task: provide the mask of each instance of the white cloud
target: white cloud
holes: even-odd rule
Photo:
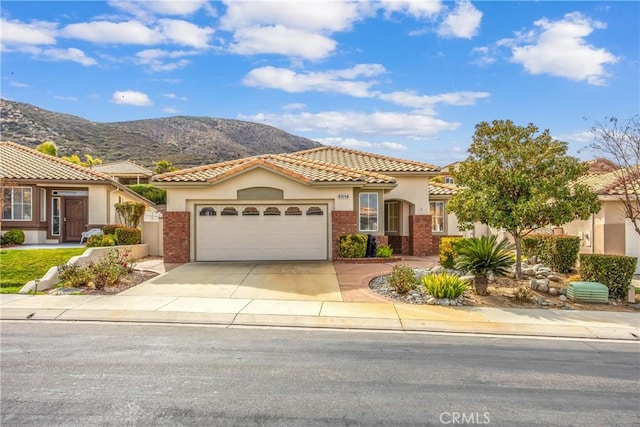
[[[187,97],[181,96],[179,96],[173,93],[164,93],[166,94],[162,94],[161,96],[166,98],[175,100],[186,101],[187,99]]]
[[[403,151],[407,149],[405,145],[393,142],[387,142],[375,143],[354,138],[330,137],[326,138],[317,138],[314,140],[322,144],[347,148],[360,149],[379,149],[395,151]]]
[[[417,138],[447,130],[456,130],[461,124],[454,122],[449,122],[435,118],[431,116],[412,113],[390,112],[381,112],[369,113],[342,111],[326,111],[318,113],[285,114],[281,115],[260,113],[255,115],[241,115],[239,119],[263,123],[267,123],[273,126],[291,131],[302,132],[322,132],[330,135],[345,134],[377,135],[381,134],[396,135]]]
[[[146,18],[150,15],[154,14],[165,15],[190,15],[203,8],[209,10],[211,10],[208,4],[207,0],[164,0],[142,1],[133,1],[109,0],[109,5],[134,15],[141,18]]]
[[[483,13],[477,9],[467,0],[457,1],[454,11],[448,14],[438,28],[437,34],[444,37],[450,37],[465,38],[469,39],[477,34]]]
[[[67,25],[62,31],[62,34],[68,37],[88,41],[95,43],[104,44],[116,43],[121,44],[134,44],[149,45],[157,43],[161,41],[161,36],[155,31],[137,21],[118,22],[120,23],[104,21],[94,21],[87,23],[79,23]]]
[[[244,1],[228,0],[224,2],[226,6],[226,14],[220,19],[221,28],[231,31],[251,27],[280,25],[287,28],[300,30],[304,32],[310,31],[323,32],[335,32],[350,29],[353,23],[362,18],[363,11],[368,9],[368,4],[352,1],[336,1],[328,3],[324,1],[294,1],[273,3],[269,1]]]
[[[383,142],[379,144],[382,148],[384,148],[389,150],[398,151],[403,151],[407,149],[405,145],[393,142]]]
[[[176,109],[171,107],[164,107],[162,110],[163,112],[171,114],[175,114],[179,113],[179,110]]]
[[[383,0],[379,2],[388,17],[395,13],[408,15],[418,19],[435,17],[439,14],[443,7],[440,0],[423,0],[419,1],[413,0]]]
[[[49,49],[43,49],[41,52],[41,56],[49,60],[56,61],[69,61],[76,62],[84,66],[89,66],[96,65],[97,61],[94,59],[86,56],[82,50],[75,48],[53,48]]]
[[[590,84],[603,85],[608,74],[603,66],[619,61],[617,57],[605,49],[596,47],[587,43],[585,38],[595,30],[605,28],[605,24],[591,19],[577,12],[565,14],[563,19],[556,21],[550,21],[546,18],[533,22],[536,28],[528,32],[520,33],[513,39],[502,40],[501,44],[512,48],[511,61],[522,65],[526,71],[534,75],[543,74],[548,74],[577,81],[585,81]]]
[[[248,27],[237,30],[234,34],[234,43],[229,47],[232,52],[245,55],[262,54],[275,54],[312,60],[319,60],[325,58],[335,50],[336,42],[332,39],[323,35],[294,29],[290,29],[280,25],[263,27]]]
[[[399,105],[415,108],[430,108],[436,104],[441,104],[461,106],[465,106],[474,105],[477,100],[487,98],[491,95],[487,92],[471,92],[463,91],[446,93],[435,95],[418,95],[410,91],[398,91],[379,95],[380,99]]]
[[[12,81],[11,83],[10,81],[10,86],[20,88],[26,88],[31,87],[31,85],[24,83]]]
[[[188,56],[196,55],[197,51],[185,51],[181,50],[177,51],[168,51],[160,49],[147,49],[137,53],[134,60],[136,64],[148,66],[153,71],[171,71],[183,68],[190,64],[190,61],[183,57]]]
[[[208,47],[209,39],[214,32],[213,28],[205,27],[198,27],[198,26],[183,20],[163,19],[159,21],[159,23],[163,36],[169,41],[173,43],[200,49]]]
[[[300,73],[287,69],[269,66],[253,69],[244,77],[243,82],[246,86],[277,89],[294,93],[312,91],[341,93],[356,97],[370,97],[369,89],[377,83],[373,81],[352,81],[359,77],[372,77],[387,72],[381,64],[360,64],[348,69],[320,72]]]
[[[114,92],[111,99],[113,103],[124,105],[141,106],[152,106],[153,102],[149,98],[147,94],[141,92],[129,90],[119,91]]]
[[[0,40],[3,46],[12,45],[49,45],[57,43],[55,37],[57,24],[48,22],[38,21],[34,21],[29,24],[18,21],[9,21],[2,18],[0,21]]]

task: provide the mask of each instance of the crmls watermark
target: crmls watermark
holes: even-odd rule
[[[489,412],[444,412],[440,414],[440,423],[448,425],[483,425],[490,424],[491,421]]]

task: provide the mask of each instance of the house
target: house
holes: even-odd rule
[[[4,141],[0,143],[0,188],[2,192],[2,213],[0,225],[3,232],[12,229],[19,229],[25,231],[25,243],[33,244],[40,243],[80,242],[82,232],[97,227],[118,222],[114,205],[119,202],[130,201],[144,202],[148,207],[153,208],[153,203],[143,198],[115,181],[109,176],[37,151],[19,144]]]
[[[580,178],[579,182],[587,185],[597,194],[601,204],[600,212],[592,215],[587,221],[576,220],[562,226],[564,233],[579,236],[581,240],[580,253],[614,254],[640,257],[640,237],[631,223],[626,217],[622,198],[625,194],[624,183],[621,173],[622,169],[614,169],[613,171],[597,173],[590,173]],[[636,179],[635,192],[640,188],[640,181],[636,172]],[[636,273],[640,273],[640,258]]]
[[[129,161],[120,161],[111,163],[92,166],[92,170],[111,176],[118,182],[123,185],[142,184],[148,183],[150,178],[155,172]]]
[[[363,233],[375,236],[378,244],[390,244],[401,254],[422,256],[434,253],[434,247],[429,199],[429,179],[439,174],[439,168],[429,164],[341,148],[326,146],[289,154],[263,155],[192,168],[154,176],[151,182],[167,191],[167,206],[162,218],[165,262],[247,260],[324,260],[338,257],[337,238],[344,233]]]

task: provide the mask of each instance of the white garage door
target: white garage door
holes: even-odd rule
[[[327,205],[317,205],[283,204],[278,205],[196,205],[196,261],[283,260],[324,260],[328,259],[327,242]]]

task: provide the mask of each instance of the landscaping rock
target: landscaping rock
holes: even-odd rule
[[[437,301],[436,298],[432,297],[429,297],[426,302],[428,306],[429,305],[436,305]]]
[[[565,302],[569,299],[564,295],[560,295],[559,300],[563,302]]]
[[[559,276],[554,274],[551,274],[546,277],[551,281],[556,282],[562,282],[563,279]]]
[[[538,272],[543,266],[544,268],[544,265],[539,263],[537,264],[536,264],[531,268],[536,272]]]
[[[435,266],[430,270],[431,274],[439,274],[446,271],[445,270],[442,266]]]
[[[557,288],[551,287],[548,292],[550,293],[548,294],[554,295],[558,295],[558,293],[559,293]]]
[[[538,286],[538,282],[537,279],[530,279],[529,284],[531,289],[533,290],[537,290]]]
[[[537,273],[542,274],[546,273],[547,274],[553,273],[552,272],[551,268],[547,267],[541,267],[537,269]]]
[[[541,285],[539,280],[537,290],[540,292],[548,292],[549,288],[548,289],[548,285],[542,284]]]
[[[532,268],[526,268],[522,269],[522,274],[528,276],[532,276],[536,274],[535,270]]]
[[[567,288],[561,288],[560,290],[559,288],[559,293],[562,295],[566,295],[567,293]]]
[[[464,275],[466,276],[461,276],[460,279],[470,284],[473,284],[475,277],[476,276],[470,275]]]

